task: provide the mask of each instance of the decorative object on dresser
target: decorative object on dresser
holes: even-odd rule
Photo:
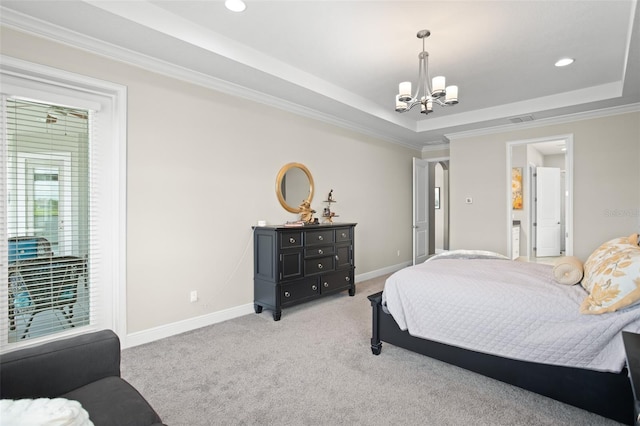
[[[256,313],[261,313],[264,308],[272,310],[274,321],[280,320],[282,309],[297,304],[342,291],[347,290],[350,296],[355,296],[354,268],[354,239],[355,223],[333,223],[297,227],[279,226],[254,227],[254,308]]]
[[[323,212],[322,217],[324,218],[324,222],[333,223],[333,219],[338,216],[331,209],[331,205],[332,203],[336,203],[337,201],[333,199],[333,189],[331,189],[325,201],[322,201],[328,205],[323,209]]]
[[[313,178],[308,168],[300,163],[289,163],[282,167],[278,173],[276,180],[276,194],[279,201],[283,208],[289,212],[300,214],[300,221],[307,223],[314,223],[313,214],[316,211],[311,208],[311,203],[314,193],[314,185]]]

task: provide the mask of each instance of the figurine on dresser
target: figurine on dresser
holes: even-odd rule
[[[310,203],[308,200],[304,200],[299,206],[300,210],[300,220],[306,223],[312,223],[314,222],[313,215],[316,211],[312,209],[311,208]]]

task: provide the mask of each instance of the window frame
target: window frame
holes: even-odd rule
[[[71,329],[63,332],[9,344],[7,340],[8,319],[6,314],[0,316],[1,353],[59,338],[63,336],[84,333],[105,328],[112,329],[123,340],[126,336],[126,198],[127,90],[125,86],[26,61],[0,54],[0,76],[3,82],[2,95],[62,105],[73,105],[97,111],[99,131],[93,133],[91,161],[95,162],[98,157],[103,170],[94,182],[98,189],[90,207],[96,221],[95,246],[100,252],[96,290],[101,295],[95,322],[78,330]],[[0,212],[0,283],[7,283],[7,219],[4,214]],[[3,127],[2,140],[0,144],[2,159],[0,167],[0,203],[6,204],[6,131]],[[1,301],[5,306],[0,312],[6,313],[6,290]],[[3,124],[6,119],[3,101],[1,117]]]

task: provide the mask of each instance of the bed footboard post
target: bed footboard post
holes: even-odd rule
[[[367,297],[371,301],[372,311],[372,329],[371,348],[373,355],[379,355],[381,352],[382,344],[380,339],[379,330],[379,318],[382,300],[382,292],[380,292]]]

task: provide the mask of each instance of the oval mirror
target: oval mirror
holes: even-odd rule
[[[300,205],[305,201],[311,202],[314,191],[314,185],[312,176],[309,170],[303,164],[297,163],[288,163],[279,170],[276,181],[276,193],[279,201],[283,208],[292,213],[301,213]]]

